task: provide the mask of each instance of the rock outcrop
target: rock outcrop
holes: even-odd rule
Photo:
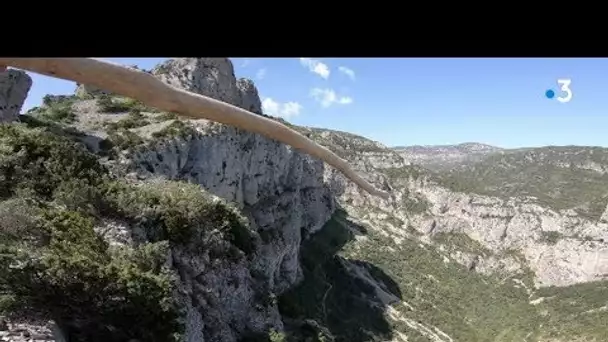
[[[232,62],[226,58],[181,58],[177,59],[171,59],[159,65],[152,70],[152,74],[172,86],[214,98],[248,110],[254,113],[262,114],[261,100],[260,100],[257,89],[251,80],[245,79],[236,79]]]
[[[153,149],[140,151],[123,160],[129,172],[137,172],[139,179],[159,177],[182,180],[198,184],[210,192],[235,204],[248,215],[252,229],[262,237],[259,251],[251,260],[237,264],[226,263],[218,267],[210,267],[204,254],[196,255],[183,250],[174,249],[171,263],[181,277],[181,290],[188,294],[180,300],[187,310],[186,341],[236,341],[247,333],[263,332],[271,328],[282,330],[282,322],[275,303],[264,307],[254,298],[260,294],[274,296],[280,294],[298,282],[302,275],[299,263],[299,248],[303,235],[320,229],[334,211],[333,198],[323,179],[325,166],[322,162],[297,152],[287,146],[260,136],[204,120],[194,121],[197,133],[193,138],[173,140]],[[261,114],[261,103],[252,81],[235,78],[232,64],[228,59],[212,58],[187,58],[167,61],[153,70],[154,74],[169,84],[219,99]]]
[[[200,120],[195,125],[200,134],[192,140],[176,140],[156,150],[142,151],[132,155],[126,164],[141,175],[161,175],[173,179],[184,179],[199,184],[219,196],[235,203],[250,212],[256,225],[280,230],[278,222],[290,222],[301,227],[303,232],[311,232],[319,228],[332,212],[331,196],[336,196],[353,216],[369,220],[377,226],[386,226],[386,215],[398,218],[408,225],[430,236],[439,232],[453,232],[464,233],[496,253],[511,249],[523,251],[529,266],[535,273],[539,285],[566,285],[604,278],[608,270],[602,260],[608,260],[608,227],[565,212],[556,212],[527,199],[504,200],[487,196],[455,193],[423,178],[414,178],[406,184],[393,184],[394,198],[386,202],[368,196],[333,170],[308,157],[267,139],[218,124]],[[166,61],[151,72],[169,84],[219,99],[250,110],[261,110],[257,91],[250,80],[236,79],[231,61],[224,58],[186,58]],[[407,167],[409,162],[383,145],[348,133],[325,130],[300,128],[301,132],[333,150],[347,160],[371,182],[381,188],[390,186],[383,170]],[[302,238],[298,235],[289,238],[291,251],[287,255],[289,280],[273,279],[272,284],[293,284],[297,278],[296,243]],[[294,208],[301,208],[306,217],[295,217],[278,209],[258,212],[261,204],[271,200],[275,203],[291,204]],[[492,271],[497,267],[515,269],[512,260],[495,261],[479,260],[479,271]],[[417,213],[402,205],[402,200],[415,195],[428,207],[423,213]],[[547,231],[562,234],[565,239],[553,245],[542,240]],[[475,153],[489,153],[499,149],[469,144],[462,147]],[[465,263],[479,256],[459,257]],[[300,196],[302,189],[306,189],[307,196]]]
[[[455,232],[464,233],[496,253],[500,253],[510,249],[521,251],[525,257],[529,266],[535,273],[538,285],[547,286],[553,285],[564,286],[584,282],[605,279],[608,271],[608,225],[585,219],[571,213],[557,212],[534,203],[515,199],[508,201],[485,196],[458,194],[452,193],[438,186],[417,184],[412,187],[412,191],[420,192],[432,205],[426,218],[413,219],[415,227],[428,234],[434,234],[438,232]],[[551,233],[560,238],[555,241],[546,241],[544,237]]]
[[[15,120],[19,115],[24,102],[32,85],[32,78],[23,71],[12,69],[8,69],[5,71],[0,73],[0,122],[9,122]]]
[[[570,211],[553,211],[528,198],[503,199],[449,190],[415,167],[399,153],[373,141],[348,133],[313,128],[297,127],[300,132],[330,149],[345,159],[377,188],[392,189],[392,198],[385,200],[369,195],[332,168],[287,146],[251,133],[205,120],[189,120],[192,131],[154,144],[140,144],[135,148],[121,150],[117,157],[106,162],[114,173],[135,182],[163,184],[164,179],[184,181],[200,185],[207,191],[234,204],[245,215],[254,234],[255,253],[236,260],[210,257],[213,251],[173,246],[166,262],[178,279],[176,296],[185,314],[185,342],[236,342],[256,334],[272,330],[283,331],[285,321],[278,309],[277,297],[293,288],[302,280],[303,272],[300,258],[302,242],[319,230],[334,216],[338,207],[344,209],[356,230],[365,227],[386,238],[385,245],[372,246],[377,253],[396,253],[407,238],[411,244],[439,251],[445,263],[463,264],[469,272],[517,274],[531,269],[538,286],[573,284],[607,278],[608,267],[608,207],[602,217],[603,222],[590,221]],[[235,78],[233,64],[227,58],[183,58],[168,60],[150,72],[168,84],[224,101],[259,114],[263,114],[257,89],[250,80]],[[336,257],[337,263],[357,281],[365,283],[368,291],[359,298],[369,301],[371,307],[408,306],[407,300],[372,275],[372,266],[344,257]],[[413,318],[419,308],[400,311],[388,307],[389,317],[408,326],[402,332],[396,330],[396,337],[415,331],[435,341],[456,341],[436,326]],[[101,229],[111,244],[137,244],[142,234],[125,222],[107,222]],[[154,122],[155,113],[139,113],[138,120],[151,120],[140,127],[129,126],[129,131],[144,141],[171,124],[173,120]],[[86,100],[72,107],[81,120],[79,128],[86,127],[82,121],[120,120],[120,115],[98,115],[95,100]],[[475,243],[473,248],[455,249],[434,240],[441,233],[462,234]],[[484,154],[495,150],[487,146],[464,145],[453,159],[461,159],[463,154]],[[104,94],[99,90],[79,86],[81,98],[88,98]],[[433,298],[417,286],[412,297]],[[98,125],[85,133],[100,134]],[[420,310],[425,310],[433,305],[426,303]],[[329,286],[335,293],[343,290]],[[97,141],[108,137],[104,132]],[[440,258],[438,272],[443,272]],[[434,276],[425,274],[432,283]],[[560,238],[547,240],[547,235]]]
[[[61,333],[52,322],[41,320],[34,320],[30,319],[23,321],[9,321],[0,317],[0,341],[19,342],[29,342],[33,341],[38,342],[66,342]]]

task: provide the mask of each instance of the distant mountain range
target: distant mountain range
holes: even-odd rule
[[[396,151],[404,158],[412,163],[421,165],[433,169],[442,169],[451,167],[464,161],[476,160],[483,156],[505,150],[499,147],[473,142],[469,142],[455,145],[432,145],[422,146],[418,145],[410,146],[399,146],[392,148]]]

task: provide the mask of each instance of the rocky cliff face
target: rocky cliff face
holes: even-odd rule
[[[533,270],[539,285],[554,285],[563,286],[583,282],[605,279],[608,272],[608,225],[582,218],[571,212],[559,212],[543,207],[532,201],[514,199],[505,201],[497,198],[475,195],[455,194],[436,186],[419,184],[412,187],[412,191],[418,191],[432,203],[427,217],[419,216],[413,226],[428,234],[440,232],[457,232],[465,234],[497,253],[510,249],[522,251],[529,266]],[[553,242],[544,237],[552,235],[556,237]]]
[[[184,280],[194,302],[205,302],[193,292],[196,287],[206,285],[208,291],[204,296],[214,296],[213,304],[199,306],[192,315],[197,324],[188,324],[187,341],[200,341],[202,331],[207,332],[205,341],[236,341],[239,335],[249,330],[262,331],[270,326],[279,329],[283,326],[275,306],[260,310],[249,289],[262,285],[271,293],[279,295],[302,278],[298,257],[302,235],[320,229],[330,216],[334,207],[333,199],[323,180],[323,164],[304,155],[296,153],[284,145],[244,132],[211,123],[198,122],[195,126],[198,132],[195,138],[183,141],[176,140],[157,149],[137,153],[131,157],[129,169],[138,173],[139,177],[160,176],[201,184],[207,190],[238,205],[249,216],[252,228],[266,238],[257,254],[249,263],[224,267],[215,274],[207,273],[200,281],[195,278]],[[200,256],[175,252],[173,262],[181,273],[195,275],[204,273],[204,264]],[[228,286],[236,280],[237,285]],[[230,293],[224,292],[231,287]]]
[[[262,114],[261,102],[257,89],[251,80],[245,79],[236,79],[233,66],[231,61],[225,58],[182,58],[180,59],[171,59],[159,65],[152,70],[152,74],[170,85],[196,93],[211,97],[234,105],[258,114]]]
[[[152,149],[145,149],[130,155],[124,161],[128,171],[137,173],[140,179],[157,176],[200,184],[204,189],[237,205],[250,219],[251,228],[263,237],[259,251],[249,262],[235,265],[226,264],[213,271],[206,270],[205,256],[174,250],[172,263],[182,277],[182,289],[189,295],[184,298],[184,304],[188,309],[186,341],[236,341],[247,333],[267,331],[270,327],[281,331],[283,325],[275,303],[263,308],[255,298],[254,288],[272,295],[279,295],[302,279],[299,264],[299,248],[303,234],[314,232],[322,227],[334,210],[333,198],[323,179],[325,165],[320,162],[297,152],[286,146],[250,133],[203,120],[194,122],[195,135],[187,139],[175,139]],[[235,78],[232,63],[226,58],[193,58],[168,61],[151,71],[168,84],[216,98],[257,113],[262,112],[257,90],[251,81]],[[202,294],[198,288],[206,288]]]
[[[76,136],[105,157],[104,161],[113,173],[134,183],[163,189],[167,179],[199,184],[205,191],[231,202],[248,219],[254,252],[246,257],[216,258],[217,251],[174,244],[166,262],[179,281],[175,295],[185,315],[185,341],[244,341],[268,330],[287,331],[294,328],[294,319],[313,318],[329,328],[338,341],[366,341],[375,336],[384,340],[449,342],[456,341],[522,341],[542,326],[536,306],[543,312],[553,310],[540,304],[545,296],[536,293],[536,287],[552,285],[565,286],[607,278],[608,269],[608,207],[599,221],[582,217],[572,210],[554,210],[530,197],[507,198],[455,191],[425,170],[414,165],[402,153],[354,134],[302,127],[295,128],[345,158],[378,188],[391,189],[393,195],[388,201],[369,196],[334,169],[281,143],[206,120],[175,121],[173,117],[116,97],[112,116],[93,98],[101,93],[81,87],[87,100],[59,99],[74,111],[76,121],[67,123],[85,133]],[[250,80],[236,79],[231,61],[225,58],[188,58],[169,60],[150,71],[168,84],[218,99],[263,115],[257,89]],[[110,221],[98,229],[110,243],[135,246],[147,239],[139,228],[126,222]],[[458,149],[456,160],[465,155],[486,155],[496,149],[469,144]],[[353,241],[346,243],[336,229],[343,228]],[[212,240],[216,230],[200,240]],[[492,295],[492,301],[474,299]]]
[[[519,197],[503,198],[455,192],[435,180],[434,175],[408,166],[408,162],[400,158],[387,148],[376,146],[377,150],[372,158],[362,156],[369,149],[350,146],[340,147],[345,144],[337,139],[324,139],[330,132],[312,137],[335,151],[363,151],[355,154],[341,154],[363,172],[376,175],[378,183],[378,174],[392,175],[391,185],[395,200],[384,203],[370,204],[371,200],[353,188],[350,193],[341,193],[340,199],[353,215],[369,220],[376,226],[387,226],[387,216],[398,218],[401,224],[391,228],[397,242],[403,229],[409,226],[429,237],[441,232],[463,233],[498,255],[510,250],[521,251],[525,257],[524,264],[518,263],[507,257],[501,262],[492,261],[490,265],[474,253],[458,256],[461,262],[469,266],[476,259],[480,270],[494,271],[509,264],[512,272],[527,267],[533,269],[538,286],[564,286],[584,282],[606,279],[608,272],[608,225],[604,222],[584,217],[571,210],[555,210],[541,204],[533,198]],[[357,139],[348,139],[348,134],[342,133],[341,138],[352,144]],[[483,151],[496,152],[485,147]]]
[[[0,73],[0,122],[10,122],[17,118],[20,113],[23,104],[32,85],[32,81],[31,77],[22,71],[12,69],[8,69],[5,71]]]

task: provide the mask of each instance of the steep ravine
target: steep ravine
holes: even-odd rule
[[[582,218],[571,212],[556,212],[525,198],[504,199],[452,191],[383,145],[348,133],[312,128],[294,127],[347,159],[378,188],[393,190],[393,197],[386,201],[368,195],[332,168],[315,159],[257,135],[207,121],[176,121],[174,116],[141,107],[135,112],[126,105],[122,111],[101,102],[99,94],[80,87],[77,98],[48,100],[49,107],[32,111],[30,117],[54,120],[85,133],[72,138],[85,142],[118,177],[171,195],[173,188],[166,180],[192,183],[232,204],[247,219],[248,243],[217,242],[218,250],[197,247],[199,242],[208,247],[218,230],[206,231],[188,244],[174,244],[165,261],[178,281],[175,295],[185,316],[184,341],[279,341],[282,333],[295,341],[313,340],[322,341],[432,341],[436,342],[535,341],[565,342],[587,337],[596,339],[607,331],[601,327],[602,303],[591,305],[604,295],[601,284],[586,291],[551,289],[545,297],[537,286],[573,285],[605,279],[608,273],[608,224]],[[165,82],[226,101],[256,113],[262,113],[258,92],[251,81],[236,78],[230,60],[218,58],[189,58],[169,61],[150,71]],[[110,243],[136,246],[151,239],[151,233],[127,222],[113,220],[96,227]],[[23,332],[46,328],[31,321],[20,331],[16,320],[9,321],[12,341],[27,341]],[[594,317],[578,325],[562,324],[560,310],[573,317],[592,309]],[[63,112],[48,109],[63,101],[69,104],[75,119],[66,121]],[[564,302],[580,299],[580,311],[561,310]],[[548,319],[545,312],[555,312]]]

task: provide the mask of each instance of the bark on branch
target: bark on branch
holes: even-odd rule
[[[297,132],[278,122],[252,113],[232,105],[201,95],[182,90],[166,84],[150,74],[105,61],[88,58],[0,58],[0,66],[4,65],[26,70],[53,77],[74,81],[79,83],[92,85],[110,92],[136,99],[149,106],[170,112],[174,112],[190,118],[199,119],[205,119],[229,125],[248,131],[253,132],[289,145],[301,151],[318,158],[342,172],[346,177],[371,194],[385,199],[389,197],[389,193],[377,189],[354,171],[348,163],[326,148],[316,143]]]

